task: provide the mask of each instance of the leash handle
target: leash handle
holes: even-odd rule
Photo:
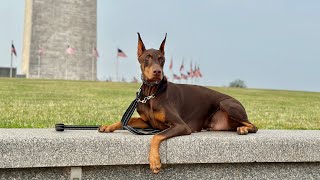
[[[100,126],[95,125],[91,126],[85,125],[67,125],[60,123],[59,124],[55,124],[55,130],[58,131],[64,131],[65,129],[74,130],[97,130]]]

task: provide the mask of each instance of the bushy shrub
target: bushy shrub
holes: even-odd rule
[[[239,79],[237,79],[235,80],[231,82],[230,81],[229,87],[242,88],[246,88],[247,87],[244,81]]]

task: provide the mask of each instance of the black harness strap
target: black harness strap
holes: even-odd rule
[[[139,90],[136,94],[136,98],[132,101],[130,105],[127,109],[123,115],[121,120],[122,126],[122,128],[127,130],[132,133],[138,135],[153,135],[160,132],[162,131],[158,129],[146,129],[134,128],[128,125],[128,123],[132,115],[136,109],[137,107],[138,101],[140,97],[141,93],[141,87],[144,85],[142,85]],[[156,92],[155,96],[157,94]]]

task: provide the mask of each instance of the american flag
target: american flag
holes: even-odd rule
[[[13,55],[17,56],[16,50],[14,45],[12,41],[11,54],[15,54]]]
[[[192,67],[192,62],[191,60],[190,67],[190,71],[188,72],[188,76],[191,78],[195,77],[194,76],[193,70]]]
[[[93,55],[96,59],[99,58],[99,54],[97,49],[96,48],[95,46],[92,51]]]
[[[184,68],[184,61],[183,59],[181,66],[180,65],[180,70],[181,72]]]
[[[202,77],[202,75],[200,71],[199,65],[197,66],[195,66],[195,68],[193,72],[194,73],[194,77],[199,78],[197,77]]]
[[[69,46],[68,46],[66,50],[66,53],[70,55],[74,55],[75,53],[75,49]]]
[[[178,80],[182,79],[181,78],[181,77],[175,74],[173,74],[173,79]]]
[[[197,78],[198,76],[197,65],[195,63],[193,71],[193,77]]]
[[[188,76],[182,73],[181,74],[181,79],[187,80],[188,78]]]
[[[199,65],[198,66],[198,70],[197,68],[199,77],[202,77],[202,73],[201,73]]]
[[[126,58],[127,56],[122,50],[118,48],[117,51],[118,51],[117,54],[118,57],[122,57]]]

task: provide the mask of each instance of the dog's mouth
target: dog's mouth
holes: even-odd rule
[[[163,77],[162,73],[158,73],[160,74],[151,74],[153,75],[149,74],[145,74],[144,77],[144,79],[149,82],[153,82],[160,81],[164,78]]]
[[[160,82],[161,81],[163,77],[161,76],[155,76],[149,79],[148,77],[147,81],[150,82]]]
[[[158,75],[154,75],[150,80],[153,81],[158,81],[162,79],[163,78],[162,74]]]
[[[141,75],[143,76],[141,77],[143,82],[146,84],[152,84],[152,85],[160,83],[163,78],[163,76],[161,75],[157,75],[149,77]]]

